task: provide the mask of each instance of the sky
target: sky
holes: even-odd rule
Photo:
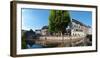
[[[28,30],[33,29],[35,32],[36,29],[40,29],[44,26],[47,26],[48,25],[49,11],[51,10],[43,9],[32,9],[26,8],[22,8],[21,12],[22,16],[21,14],[22,18],[22,29],[24,30]],[[69,13],[70,13],[70,17],[79,21],[83,23],[88,26],[88,25],[91,26],[92,24],[92,12],[88,11],[78,11],[70,10]]]

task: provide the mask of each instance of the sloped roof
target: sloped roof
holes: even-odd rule
[[[72,22],[74,22],[83,26],[87,27],[89,26],[87,26],[81,22],[77,20],[73,19],[72,18]]]
[[[48,29],[48,26],[43,26],[42,29]]]

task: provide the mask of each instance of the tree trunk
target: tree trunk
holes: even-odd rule
[[[61,31],[62,43],[64,46],[64,37],[62,32]]]

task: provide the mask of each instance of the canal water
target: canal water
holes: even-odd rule
[[[29,49],[36,48],[43,48],[43,46],[38,44],[34,44],[31,46],[27,44],[27,48]]]
[[[92,45],[91,41],[87,40],[85,40],[85,43],[83,39],[81,43],[81,40],[80,43],[72,45],[71,44],[70,42],[63,44],[60,45],[60,46],[57,44],[50,44],[46,46],[41,45],[39,44],[35,44],[31,45],[27,44],[27,49],[31,49],[40,48],[47,48],[60,47],[69,47],[74,46],[72,47],[77,46],[92,46]]]

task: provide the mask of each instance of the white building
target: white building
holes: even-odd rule
[[[35,33],[39,35],[40,34],[41,36],[41,30],[35,30]]]
[[[41,30],[41,34],[44,36],[49,34],[48,30],[48,26],[43,26]]]
[[[71,26],[71,36],[76,36],[80,37],[78,36],[85,37],[88,33],[88,26],[87,26],[84,24],[74,19],[72,19]]]
[[[42,29],[41,31],[42,35],[48,35],[48,29]]]

